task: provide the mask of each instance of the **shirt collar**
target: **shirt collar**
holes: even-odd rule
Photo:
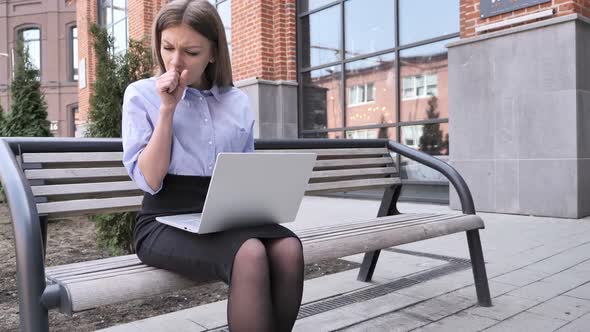
[[[212,85],[211,89],[207,90],[200,90],[190,87],[185,88],[185,89],[181,98],[181,100],[185,99],[186,97],[187,92],[191,91],[190,92],[199,96],[207,96],[212,95],[219,103],[220,99],[220,92],[221,94],[220,88],[216,85]]]

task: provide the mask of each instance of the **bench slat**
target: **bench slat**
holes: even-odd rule
[[[379,178],[375,179],[369,179],[351,180],[332,182],[326,182],[314,183],[308,184],[307,188],[306,193],[317,193],[322,192],[337,191],[354,190],[376,188],[385,187],[401,183],[401,180],[398,178]]]
[[[75,168],[53,169],[44,169],[26,170],[25,175],[27,179],[59,180],[66,179],[87,179],[111,177],[128,177],[128,173],[124,167],[101,167],[97,168]]]
[[[139,210],[143,196],[132,196],[130,197],[102,198],[98,199],[89,199],[42,203],[37,204],[37,209],[39,214],[46,214],[52,217],[60,217],[74,215],[79,215],[96,213],[135,211]]]
[[[364,155],[382,155],[389,154],[388,148],[341,148],[339,149],[292,149],[284,150],[280,149],[272,150],[257,150],[254,152],[267,153],[315,153],[319,156],[336,156],[353,155],[357,156]]]
[[[357,176],[378,175],[382,175],[397,174],[397,169],[394,167],[379,167],[377,168],[348,169],[342,170],[314,171],[311,178],[314,179],[333,178],[338,177]]]
[[[142,264],[134,254],[122,257],[103,259],[94,262],[70,264],[69,268],[76,267],[67,274],[63,267],[51,267],[46,270],[49,283],[57,283],[67,290],[70,298],[66,300],[65,313],[69,314],[103,305],[115,303],[190,287],[202,283],[189,280],[166,270],[152,268]],[[369,222],[369,226],[360,231],[349,231],[341,229],[332,236],[325,236],[328,227],[320,227],[316,233],[305,230],[295,231],[299,234],[308,233],[302,239],[305,262],[311,263],[389,247],[463,231],[484,228],[483,222],[477,215],[421,215],[406,214],[377,218]],[[114,268],[106,268],[112,259]],[[55,277],[56,271],[62,277]],[[85,269],[85,264],[92,268]],[[394,220],[393,224],[388,222]]]
[[[99,193],[114,192],[140,190],[133,181],[117,181],[115,182],[85,183],[81,184],[71,184],[49,185],[32,186],[33,195],[36,196],[69,195],[93,193]]]
[[[325,167],[347,167],[354,166],[383,165],[394,164],[393,158],[389,157],[381,157],[377,158],[365,158],[343,159],[319,160],[317,160],[315,166],[316,168]]]
[[[58,153],[23,153],[23,161],[26,163],[67,163],[90,162],[121,162],[123,157],[123,152],[94,152],[90,153],[82,152],[62,152]]]

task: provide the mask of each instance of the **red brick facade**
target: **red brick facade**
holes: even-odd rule
[[[460,30],[461,38],[471,37],[476,35],[475,27],[498,22],[528,14],[534,13],[540,11],[550,8],[554,8],[555,12],[555,16],[560,16],[577,13],[590,18],[590,0],[556,0],[538,5],[491,17],[483,19],[480,19],[479,0],[460,0]],[[521,24],[526,24],[531,22],[525,22]]]
[[[232,0],[232,32],[233,66],[234,80],[238,81],[244,79],[253,77],[270,80],[296,80],[296,11],[295,0]]]
[[[95,58],[90,41],[88,30],[92,22],[97,22],[98,14],[97,0],[77,0],[76,2],[78,37],[78,56],[80,60],[85,59],[85,75],[86,73],[85,88],[79,89],[78,99],[79,115],[79,119],[85,122],[88,115],[89,103],[91,92],[91,84],[95,78]],[[79,68],[79,72],[83,71],[83,68]]]

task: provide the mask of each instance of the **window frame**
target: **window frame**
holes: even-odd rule
[[[23,46],[25,46],[23,35],[24,32],[30,30],[39,30],[39,68],[37,68],[38,72],[37,79],[40,81],[42,77],[42,73],[44,65],[43,64],[43,56],[42,29],[40,25],[32,23],[27,23],[14,28],[14,34],[13,49],[16,49],[16,44],[19,39],[23,41]],[[15,67],[18,60],[17,58],[16,52],[13,51],[12,53],[13,77],[14,75]],[[31,55],[29,52],[29,56]]]
[[[297,0],[296,36],[297,40],[297,75],[299,84],[298,93],[298,105],[297,109],[298,119],[298,137],[308,137],[325,134],[332,132],[344,132],[348,130],[379,128],[395,128],[410,125],[441,123],[448,123],[448,118],[400,122],[401,116],[401,106],[403,94],[401,73],[402,61],[401,52],[405,50],[445,41],[449,42],[461,36],[458,31],[406,44],[400,44],[400,0],[390,0],[395,2],[393,19],[395,20],[395,44],[390,48],[371,53],[363,54],[348,58],[341,56],[339,60],[308,67],[303,67],[303,21],[313,14],[334,7],[340,7],[341,30],[339,37],[341,41],[339,51],[342,56],[346,48],[346,20],[345,3],[350,0],[336,0],[328,2],[323,5],[307,11],[300,11],[304,7],[303,0]],[[349,107],[347,93],[341,93],[341,99],[343,123],[341,127],[319,129],[305,129],[304,117],[304,89],[303,85],[304,75],[314,71],[336,66],[343,68],[349,63],[391,53],[395,53],[396,62],[395,67],[395,90],[396,96],[394,104],[397,122],[384,124],[375,124],[349,127],[346,122],[347,116],[347,111]],[[340,90],[347,92],[346,81],[350,75],[343,70],[340,77]],[[401,130],[396,130],[397,141],[401,141]],[[437,81],[437,96],[439,86]],[[423,86],[427,92],[426,85]]]
[[[75,28],[77,32],[77,26],[75,21],[66,25],[67,32],[68,38],[67,42],[68,48],[68,81],[73,82],[78,82],[79,76],[79,68],[74,67],[78,64],[78,59],[74,57],[74,37],[73,32]],[[78,41],[78,37],[76,32],[76,41]],[[77,50],[75,53],[78,54]]]

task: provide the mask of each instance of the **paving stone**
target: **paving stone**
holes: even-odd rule
[[[462,270],[464,271],[457,272],[431,280],[409,287],[399,290],[398,293],[421,299],[428,299],[465,287],[474,283],[473,275],[471,270]]]
[[[590,312],[590,301],[567,296],[558,296],[527,310],[529,312],[545,316],[568,321],[571,321],[589,312]]]
[[[472,300],[453,293],[449,293],[420,303],[402,310],[402,312],[426,319],[432,321],[436,321],[448,316],[475,305]]]
[[[586,332],[589,330],[590,324],[590,314],[587,314],[571,322],[557,330],[559,332]]]
[[[564,271],[528,285],[512,291],[508,293],[511,295],[536,300],[541,302],[562,294],[579,286],[590,280],[590,274],[572,271]]]
[[[374,319],[357,324],[342,330],[344,332],[364,332],[381,331],[402,332],[409,331],[431,322],[420,318],[412,316],[402,312],[393,313],[378,317]]]
[[[565,295],[583,299],[590,300],[590,283],[586,283],[566,293]]]
[[[489,332],[505,332],[509,331],[528,332],[548,332],[553,331],[567,324],[567,321],[565,321],[549,317],[537,315],[529,312],[524,312],[501,322],[484,331]]]
[[[490,290],[490,294],[492,298],[492,302],[498,297],[515,289],[518,288],[517,286],[506,284],[493,280],[489,280],[488,283]],[[475,302],[477,301],[476,288],[472,285],[465,287],[455,291],[459,295],[471,299]]]
[[[495,324],[499,322],[492,319],[463,312],[460,312],[454,315],[432,323],[415,330],[417,332],[426,332],[435,331],[437,332],[444,331],[469,332],[474,331],[479,331]]]
[[[524,311],[540,303],[537,301],[531,300],[524,298],[517,297],[509,295],[503,295],[493,299],[493,307],[481,307],[479,306],[467,309],[466,312],[472,314],[493,319],[500,321]]]
[[[497,277],[494,277],[493,280],[496,281],[517,286],[524,286],[547,277],[551,275],[544,272],[537,271],[525,268],[510,272]]]
[[[589,259],[590,257],[590,244],[585,244],[559,253],[546,259],[527,266],[527,269],[534,270],[551,274],[557,273],[575,266]]]

